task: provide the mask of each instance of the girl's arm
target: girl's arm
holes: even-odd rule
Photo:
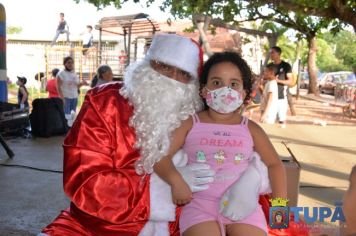
[[[173,156],[183,145],[185,141],[186,136],[192,126],[193,122],[190,116],[187,120],[183,121],[180,127],[173,132],[172,139],[169,150],[168,155],[164,157],[158,162],[154,166],[154,170],[157,175],[171,186],[172,196],[173,203],[180,205],[184,204],[189,203],[192,197],[192,193],[189,187],[175,167],[172,161]]]
[[[285,169],[277,153],[265,132],[261,127],[252,121],[249,121],[248,125],[254,142],[255,147],[255,151],[259,153],[263,162],[264,162],[268,169],[268,173],[271,185],[272,193],[272,197],[274,198],[278,197],[283,198],[287,198],[287,186]]]

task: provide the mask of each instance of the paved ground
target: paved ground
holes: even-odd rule
[[[334,201],[340,201],[348,184],[347,178],[352,166],[356,163],[356,145],[355,141],[356,125],[356,119],[343,119],[340,107],[328,105],[328,100],[324,99],[320,102],[305,99],[301,99],[296,102],[297,117],[288,117],[290,121],[286,129],[278,128],[278,125],[263,126],[281,156],[289,154],[280,141],[286,141],[288,146],[296,156],[302,167],[301,174],[301,183],[298,206],[333,206]],[[57,215],[60,210],[68,206],[68,201],[63,193],[62,186],[62,175],[58,173],[40,171],[21,168],[0,166],[0,236],[7,236],[12,235],[21,236],[34,235]],[[61,144],[64,137],[53,137],[46,139],[41,138],[31,139],[15,138],[6,141],[15,153],[15,158],[5,161],[6,155],[4,150],[0,148],[0,162],[11,165],[23,165],[52,170],[62,170],[62,153]],[[337,235],[336,231],[329,231],[328,235]],[[326,126],[322,126],[318,120],[327,122]],[[251,118],[257,119],[256,112]],[[322,233],[318,232],[312,235],[319,235]]]
[[[67,207],[68,201],[63,193],[62,186],[62,174],[15,167],[8,167],[0,166],[0,211],[2,216],[0,218],[0,236],[7,236],[14,235],[21,236],[34,235],[57,215],[61,209]],[[10,165],[21,165],[52,170],[62,170],[62,150],[60,145],[64,137],[53,137],[48,139],[41,138],[31,139],[27,139],[19,138],[7,140],[7,144],[11,147],[15,155],[13,159],[1,162]],[[0,148],[0,158],[6,159],[6,153]]]

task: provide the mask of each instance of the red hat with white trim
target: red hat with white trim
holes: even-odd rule
[[[146,58],[150,60],[156,60],[163,63],[176,67],[184,71],[189,73],[192,77],[197,78],[200,72],[202,64],[202,51],[198,44],[193,40],[189,38],[174,34],[156,34],[153,38],[152,43],[147,53]]]

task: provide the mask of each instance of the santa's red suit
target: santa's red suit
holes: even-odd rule
[[[77,118],[79,122],[75,122],[64,142],[64,190],[71,201],[70,208],[64,211],[50,224],[41,232],[53,236],[131,236],[142,235],[142,230],[152,217],[152,203],[154,199],[150,199],[154,194],[150,185],[150,175],[140,176],[136,174],[134,165],[140,155],[138,150],[134,148],[135,141],[135,130],[129,126],[129,120],[133,112],[133,107],[129,105],[127,100],[120,95],[119,91],[122,86],[119,82],[91,89],[87,95]],[[305,232],[294,233],[295,229],[281,231],[271,231],[269,235],[309,235]],[[169,223],[169,230],[171,235],[179,235],[178,221]],[[165,205],[160,199],[156,199],[154,214],[165,211]],[[268,202],[265,195],[259,200],[268,216]]]

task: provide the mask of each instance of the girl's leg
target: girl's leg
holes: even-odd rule
[[[226,226],[226,228],[227,236],[243,236],[247,235],[260,236],[267,236],[267,233],[263,230],[262,229],[252,225],[240,223],[235,223],[237,224],[230,224]]]
[[[70,115],[71,109],[70,111],[71,107],[71,103],[70,105],[71,102],[69,98],[64,98],[64,111],[65,115]]]
[[[218,223],[215,221],[206,221],[208,222],[203,222],[192,226],[185,231],[184,231],[182,235],[185,236],[221,236],[220,228]]]

